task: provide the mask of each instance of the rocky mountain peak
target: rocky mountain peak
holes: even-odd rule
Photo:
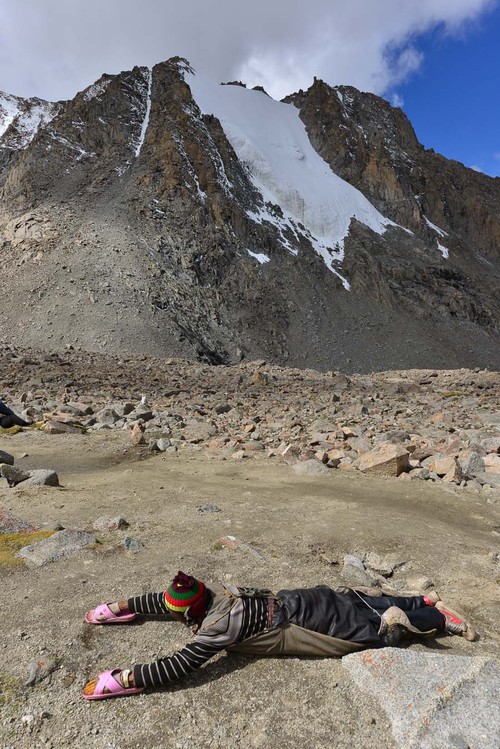
[[[34,138],[38,130],[52,120],[60,110],[62,104],[49,102],[35,97],[27,99],[0,92],[0,151],[8,150],[13,151],[26,148]]]
[[[194,356],[218,364],[256,355],[282,362],[331,368],[343,359],[349,368],[438,365],[436,358],[451,367],[465,356],[469,365],[492,363],[488,352],[497,352],[500,313],[498,298],[500,189],[495,181],[423,149],[404,113],[378,97],[316,80],[309,90],[277,102],[258,89],[211,83],[180,57],[149,68],[140,66],[116,75],[105,75],[67,102],[48,105],[32,137],[0,160],[0,254],[13,279],[1,292],[11,334],[29,345],[57,346],[68,342],[83,348]],[[3,138],[26,103],[9,100],[2,111],[13,112]],[[467,344],[458,347],[454,341],[465,333]],[[436,340],[427,339],[431,319]],[[26,296],[32,301],[28,312],[21,300]]]

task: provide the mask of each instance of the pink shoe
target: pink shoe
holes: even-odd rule
[[[119,615],[114,614],[109,607],[109,604],[105,603],[98,606],[93,610],[89,611],[85,616],[85,622],[93,624],[109,624],[129,622],[135,619],[138,616],[132,612],[127,614],[123,613]]]
[[[84,699],[91,700],[103,699],[111,697],[124,696],[135,694],[144,691],[144,687],[132,687],[126,688],[114,678],[114,675],[121,673],[121,669],[113,669],[102,673],[98,676],[98,680],[93,695],[87,695],[82,692],[82,696]],[[104,688],[109,691],[104,692]]]

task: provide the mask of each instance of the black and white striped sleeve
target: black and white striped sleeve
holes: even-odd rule
[[[140,596],[132,597],[128,599],[127,603],[129,611],[144,616],[161,616],[169,618],[173,618],[165,602],[165,596],[164,591],[160,593],[147,593]]]
[[[200,668],[205,662],[240,639],[242,632],[242,625],[246,623],[245,630],[248,630],[248,615],[243,600],[239,600],[225,615],[215,621],[205,622],[193,641],[171,656],[160,659],[150,664],[139,664],[134,667],[134,678],[136,686],[153,687],[161,686],[178,679]]]
[[[201,667],[204,663],[219,652],[224,649],[225,645],[209,645],[198,643],[194,641],[184,647],[173,655],[153,662],[149,664],[138,664],[134,666],[134,678],[136,686],[151,687],[158,687],[181,678]]]

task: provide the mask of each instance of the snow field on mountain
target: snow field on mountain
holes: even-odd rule
[[[218,85],[201,76],[186,72],[185,78],[202,113],[215,115],[219,119],[227,137],[265,202],[280,205],[284,215],[283,219],[264,208],[258,212],[250,212],[249,216],[257,222],[270,221],[280,229],[284,246],[296,255],[297,251],[289,237],[300,233],[308,238],[329,269],[341,277],[331,264],[342,261],[344,254],[344,241],[348,234],[351,221],[355,218],[379,234],[383,234],[388,226],[395,224],[384,216],[355,188],[335,174],[312,146],[298,111],[293,105],[281,103],[260,92],[233,85]],[[345,288],[349,284],[342,278]]]
[[[22,100],[10,95],[0,93],[0,138],[5,134],[11,124],[15,123],[18,133],[16,144],[16,148],[26,148],[29,144],[41,126],[50,122],[56,114],[57,105],[52,103],[34,99],[24,101],[24,111],[21,105]]]
[[[6,131],[15,118],[19,113],[19,109],[14,98],[7,95],[0,95],[0,137],[3,136]]]

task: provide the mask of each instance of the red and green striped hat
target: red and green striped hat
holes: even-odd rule
[[[179,571],[168,588],[165,593],[165,602],[167,607],[172,610],[178,612],[185,612],[197,601],[204,595],[206,588],[203,582],[191,576]]]

